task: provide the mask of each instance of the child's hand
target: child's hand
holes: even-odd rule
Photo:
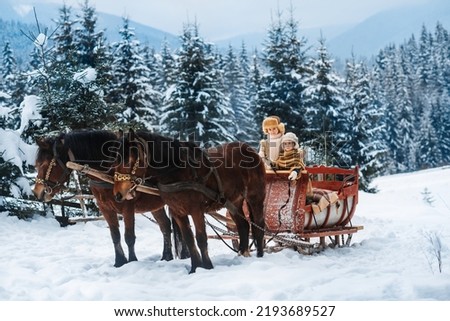
[[[291,180],[296,180],[298,175],[296,171],[293,171],[289,174],[288,179]]]

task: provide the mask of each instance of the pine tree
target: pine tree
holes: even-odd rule
[[[198,33],[198,26],[194,24],[186,24],[181,35],[181,47],[177,55],[175,70],[177,76],[174,84],[166,91],[163,113],[161,118],[162,130],[168,135],[196,141],[206,145],[219,143],[235,139],[234,134],[234,116],[228,100],[224,93],[220,90],[223,86],[223,81],[219,70],[215,68],[216,62],[213,54]]]
[[[254,53],[251,59],[251,63],[249,73],[249,86],[250,108],[254,114],[254,119],[256,120],[257,124],[254,129],[255,131],[255,140],[254,145],[256,149],[259,143],[259,139],[257,139],[261,137],[261,128],[258,122],[258,120],[263,118],[263,116],[259,116],[258,114],[259,108],[258,110],[259,95],[262,91],[262,76],[263,72],[258,51],[255,49]]]
[[[333,71],[332,66],[333,62],[330,58],[325,45],[325,39],[321,37],[317,51],[317,57],[313,64],[314,72],[310,79],[310,85],[305,91],[303,96],[308,107],[306,114],[309,122],[308,129],[309,144],[312,146],[314,153],[313,161],[329,165],[345,166],[345,156],[341,153],[340,149],[345,142],[346,138],[344,134],[346,125],[345,122],[348,121],[348,114],[343,104],[344,100],[343,95],[342,84],[343,80]]]
[[[375,190],[369,186],[373,178],[379,175],[382,168],[381,157],[385,150],[381,137],[381,130],[380,119],[382,115],[379,110],[376,100],[372,92],[370,76],[364,63],[362,62],[357,63],[353,54],[352,59],[346,63],[346,79],[345,86],[347,99],[346,104],[348,111],[349,118],[344,132],[348,140],[341,150],[344,154],[342,158],[348,157],[348,164],[352,166],[359,166],[360,177],[359,184],[360,189],[371,193]]]
[[[260,85],[261,73],[259,64],[257,51],[255,49],[255,55],[252,63],[247,53],[247,48],[245,42],[242,42],[239,58],[239,63],[241,68],[241,72],[244,78],[244,93],[247,98],[248,102],[246,113],[245,128],[247,135],[246,141],[251,145],[257,148],[260,136],[260,130],[259,126],[255,126],[255,120],[256,106],[258,99],[258,92],[261,88]]]
[[[4,101],[5,108],[9,108],[9,115],[5,115],[4,121],[6,126],[9,128],[16,129],[20,120],[20,114],[19,105],[25,95],[26,85],[25,77],[19,69],[15,57],[14,53],[9,42],[7,41],[3,49],[2,56],[2,75],[3,83],[0,89],[2,91],[9,97]]]
[[[305,59],[305,51],[303,48],[307,41],[298,39],[298,23],[294,21],[292,15],[290,19],[287,23],[283,22],[279,13],[278,21],[273,23],[269,29],[268,34],[268,39],[265,45],[264,61],[269,71],[262,76],[262,87],[258,97],[258,102],[256,112],[257,122],[261,123],[264,117],[271,115],[276,115],[285,123],[288,130],[295,131],[303,137],[303,130],[306,126],[305,116],[305,108],[302,97],[302,93],[307,86],[305,82],[308,69]]]
[[[141,54],[140,42],[135,37],[134,28],[129,27],[129,18],[123,17],[123,25],[119,32],[122,39],[113,45],[114,51],[113,71],[114,77],[113,81],[115,88],[111,90],[108,100],[122,108],[117,114],[118,121],[134,128],[144,128],[153,130],[158,123],[157,118],[158,107],[160,104],[160,94],[152,85],[150,80],[151,72]]]
[[[20,70],[16,60],[15,55],[11,47],[10,42],[6,42],[3,51],[2,77],[4,82],[3,86],[3,90],[9,93],[11,97],[11,104],[15,107],[17,107],[23,99],[26,89],[26,78],[21,69]]]
[[[234,121],[236,125],[236,131],[235,136],[237,140],[244,141],[249,141],[251,138],[249,128],[253,127],[254,121],[251,117],[253,116],[250,111],[250,105],[249,98],[247,94],[246,83],[244,75],[242,72],[242,68],[237,56],[235,54],[232,46],[230,44],[227,54],[224,59],[224,64],[223,68],[224,72],[224,77],[225,89],[228,94],[231,106],[234,112]]]
[[[43,134],[49,131],[86,128],[105,128],[109,122],[108,116],[111,112],[103,99],[103,75],[99,71],[106,67],[99,63],[107,63],[99,59],[92,61],[92,65],[82,63],[82,53],[85,47],[78,40],[83,38],[83,28],[78,29],[72,28],[75,24],[71,17],[69,8],[64,6],[60,11],[60,18],[58,22],[63,27],[53,34],[54,48],[48,48],[48,35],[41,32],[34,43],[38,49],[39,65],[34,73],[33,84],[41,100],[40,112],[45,121],[41,122],[34,130],[32,125],[28,131],[37,130],[37,134]],[[94,14],[93,8],[89,7],[86,0],[83,10]],[[96,42],[97,47],[93,49],[97,55],[102,43]]]
[[[161,52],[161,75],[162,91],[165,91],[171,86],[175,83],[176,76],[175,71],[175,60],[172,54],[167,40],[162,43]]]

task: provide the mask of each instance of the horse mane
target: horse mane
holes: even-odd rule
[[[37,151],[36,160],[37,163],[41,163],[46,160],[53,158],[53,147],[55,143],[57,137],[53,136],[49,136],[51,137],[45,137],[38,140],[37,143],[39,147]]]
[[[111,151],[108,152],[107,144],[111,144],[111,146],[118,144],[116,135],[113,131],[99,130],[84,130],[82,131],[75,131],[65,134],[61,137],[64,141],[64,146],[73,153],[76,162],[85,163],[98,162],[98,164],[108,161],[113,162],[114,160]]]
[[[151,154],[149,165],[164,172],[165,170],[170,171],[175,167],[186,167],[186,162],[193,160],[198,160],[198,156],[203,154],[201,148],[193,142],[183,141],[154,133],[146,131],[137,131],[136,134],[139,138],[145,141],[152,151],[152,156]],[[157,154],[158,150],[160,154]]]

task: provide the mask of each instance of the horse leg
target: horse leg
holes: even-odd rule
[[[209,256],[208,251],[207,236],[206,229],[205,220],[204,216],[202,212],[198,212],[192,215],[195,227],[196,235],[196,239],[198,247],[199,247],[202,258],[202,263],[203,261],[202,267],[206,269],[212,269],[213,267],[212,263]]]
[[[171,237],[172,230],[171,229],[171,220],[167,217],[166,212],[163,207],[162,208],[151,212],[159,226],[161,232],[163,236],[163,251],[161,260],[164,260],[168,261],[173,260],[172,246]]]
[[[108,224],[110,230],[111,238],[113,243],[115,254],[115,262],[114,267],[120,267],[128,262],[126,258],[125,254],[121,245],[121,237],[118,218],[116,212],[109,210],[103,210],[99,205],[99,210],[103,215]]]
[[[182,236],[181,230],[179,226],[173,217],[169,207],[169,213],[171,218],[174,242],[175,249],[175,253],[178,258],[183,259],[190,258],[190,255],[189,250]]]
[[[244,213],[242,209],[243,201],[241,201],[234,203],[235,207],[229,210],[238,230],[239,240],[239,249],[238,253],[245,257],[250,257],[249,242],[249,225]]]
[[[246,201],[249,214],[250,218],[253,223],[252,226],[252,232],[255,242],[257,250],[257,257],[263,257],[264,251],[264,230],[265,226],[264,211],[264,205],[263,200],[251,200]]]
[[[135,233],[135,210],[134,201],[127,201],[126,205],[123,207],[123,211],[122,215],[123,215],[125,231],[124,234],[125,241],[128,247],[128,255],[129,257],[128,262],[134,261],[138,261],[135,252],[135,242],[136,238]]]
[[[194,238],[193,233],[190,227],[190,224],[188,216],[181,216],[174,213],[173,217],[181,230],[182,236],[186,243],[189,249],[191,260],[191,269],[189,273],[195,273],[197,267],[202,267],[202,260],[198,251],[196,247]]]

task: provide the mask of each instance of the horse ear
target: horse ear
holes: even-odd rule
[[[130,141],[134,140],[136,135],[134,130],[131,128],[129,130],[129,137]]]
[[[46,149],[50,148],[50,146],[46,139],[43,137],[39,137],[37,138],[36,139],[36,144],[42,149]]]
[[[116,137],[120,139],[121,138],[124,136],[124,133],[122,129],[119,129],[117,134]]]

